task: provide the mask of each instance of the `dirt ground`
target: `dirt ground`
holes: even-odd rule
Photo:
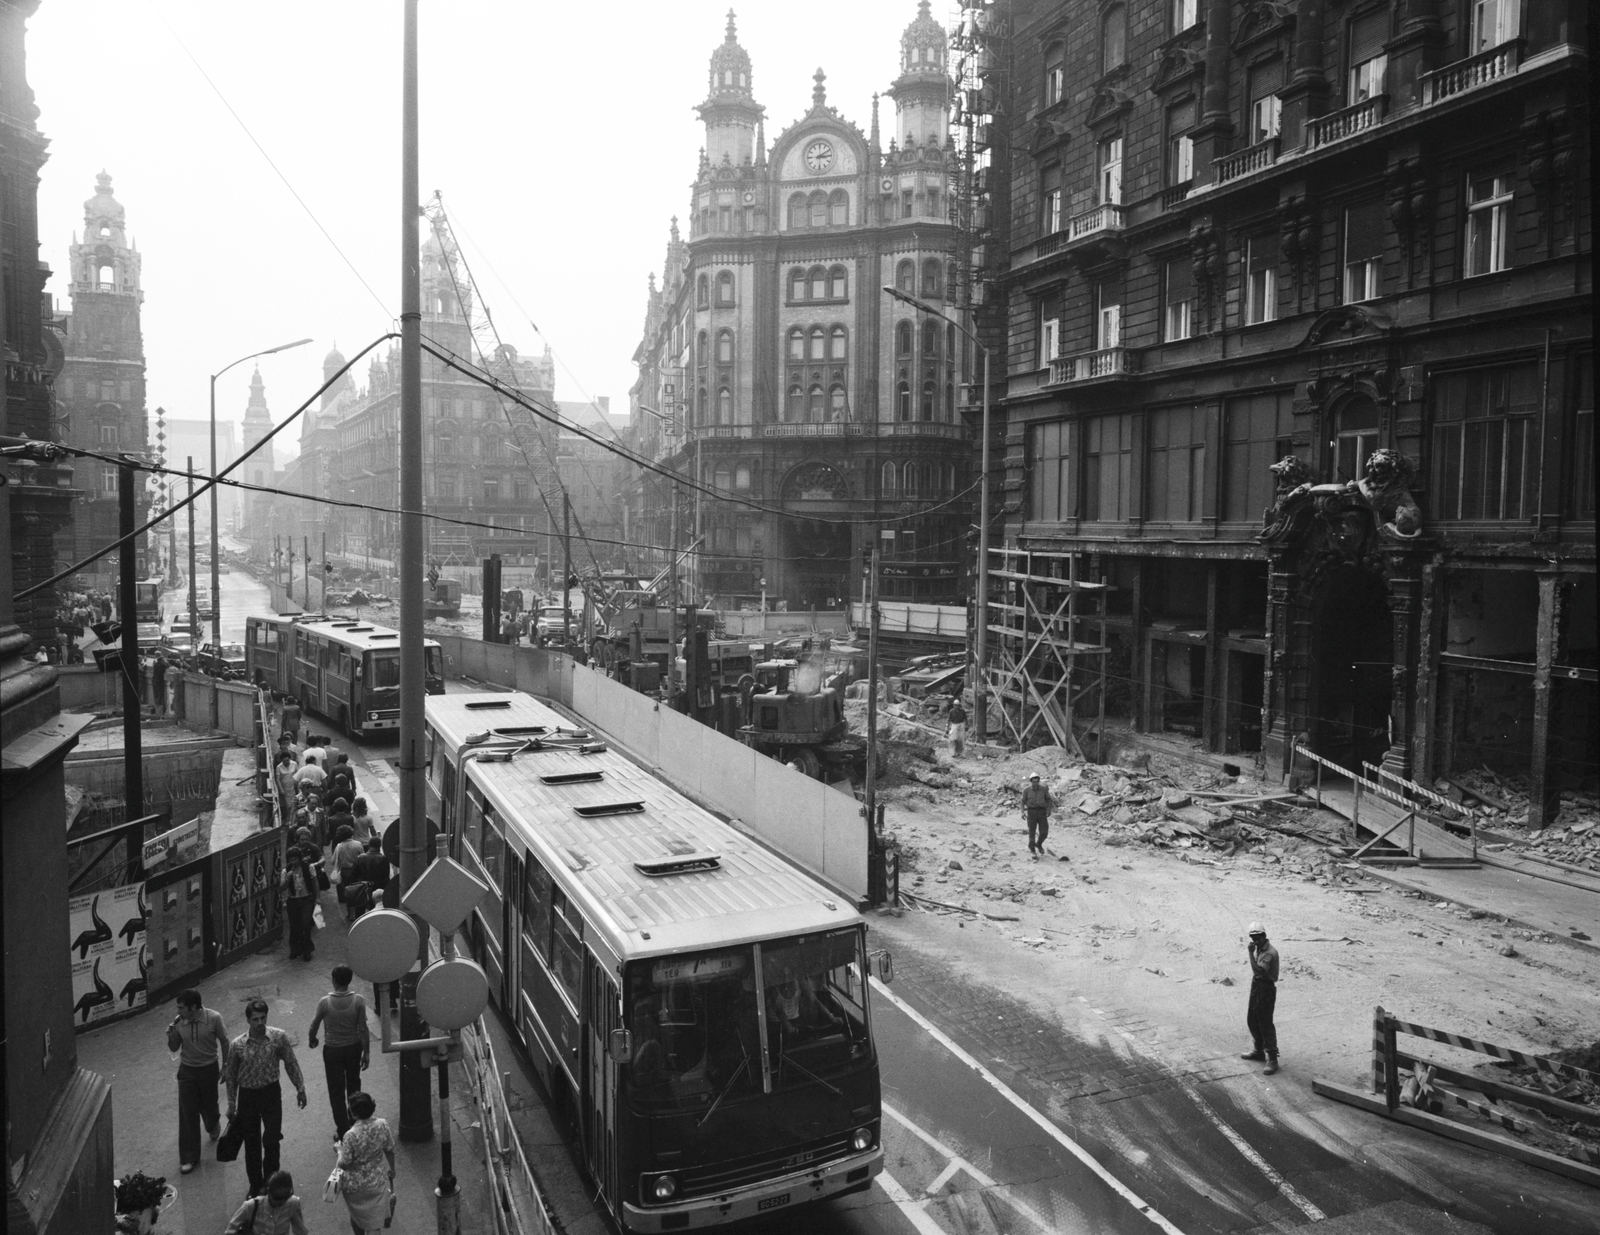
[[[904,916],[874,925],[890,943],[926,950],[976,981],[993,984],[1087,1032],[1105,1034],[1107,1018],[1140,1021],[1141,1045],[1187,1067],[1232,1058],[1250,1046],[1243,1022],[1250,975],[1245,950],[1247,923],[1260,919],[1282,956],[1277,1019],[1285,1073],[1305,1083],[1315,1076],[1363,1088],[1368,1082],[1374,1005],[1406,1020],[1539,1054],[1589,1047],[1600,1024],[1600,951],[1513,926],[1496,916],[1387,884],[1326,852],[1343,837],[1344,820],[1313,808],[1200,797],[1202,790],[1253,798],[1279,788],[1164,758],[1122,755],[1127,767],[1083,763],[1055,746],[1012,755],[988,749],[955,759],[935,731],[890,716],[880,730],[890,739],[885,826],[900,851]],[[1036,770],[1056,800],[1046,858],[1029,858],[1020,792]],[[1424,1053],[1464,1070],[1484,1065],[1484,1057],[1429,1043]]]

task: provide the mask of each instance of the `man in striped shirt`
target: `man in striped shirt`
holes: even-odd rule
[[[250,1195],[260,1195],[267,1179],[280,1167],[279,1144],[282,1138],[282,1108],[278,1072],[280,1062],[297,1092],[298,1106],[303,1109],[308,1103],[302,1074],[287,1032],[266,1024],[269,1011],[266,1001],[257,997],[246,1004],[247,1032],[235,1038],[230,1045],[224,1071],[228,1094],[228,1118],[240,1118]]]

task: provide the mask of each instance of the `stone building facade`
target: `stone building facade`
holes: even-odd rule
[[[636,447],[701,490],[647,472],[633,493],[635,533],[646,543],[666,547],[673,537],[673,490],[678,491],[678,544],[701,538],[691,589],[702,603],[735,604],[766,596],[793,606],[831,607],[858,593],[860,555],[878,533],[885,552],[884,595],[933,600],[960,596],[967,521],[968,432],[957,411],[957,393],[972,365],[958,331],[941,316],[953,304],[946,108],[947,40],[925,1],[900,41],[900,74],[889,89],[896,120],[886,147],[880,134],[876,97],[867,134],[827,102],[823,72],[816,71],[812,108],[768,146],[748,55],[738,42],[733,18],[710,60],[708,96],[698,108],[706,136],[689,206],[688,237],[673,221],[660,286],[652,276],[631,411]],[[940,314],[922,313],[882,293],[886,283],[927,300]]]
[[[114,196],[111,177],[102,171],[97,178],[95,194],[85,202],[83,239],[74,238],[69,251],[71,312],[60,319],[56,328],[65,336],[65,364],[55,384],[57,422],[65,443],[106,455],[146,454],[150,445],[145,400],[145,368],[141,324],[141,257],[127,235],[124,206]],[[72,522],[57,535],[57,557],[74,563],[117,539],[119,524],[119,473],[115,464],[81,458],[74,465],[79,496],[72,506]],[[115,591],[119,557],[111,553],[74,578],[74,585]],[[136,475],[135,525],[147,521],[151,501],[144,474]],[[149,573],[144,536],[137,549],[140,578]]]
[[[1032,3],[1000,5],[1010,86],[994,117],[1010,146],[1012,208],[1000,235],[1009,315],[1001,547],[1034,553],[1031,570],[1107,582],[1112,706],[1144,730],[1183,729],[1218,751],[1260,756],[1271,774],[1290,775],[1296,741],[1347,768],[1366,762],[1424,780],[1482,764],[1528,778],[1537,817],[1554,812],[1559,786],[1591,782],[1597,754],[1591,224],[1586,7],[1580,0],[1302,0],[1298,5],[1186,0]]]

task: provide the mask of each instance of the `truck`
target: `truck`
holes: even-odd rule
[[[830,686],[814,692],[788,691],[752,692],[747,696],[745,724],[736,731],[740,740],[755,750],[787,764],[810,778],[831,781],[847,777],[857,784],[865,779],[868,744],[864,736],[849,732],[839,689]]]
[[[456,617],[460,615],[461,601],[461,584],[457,580],[440,577],[430,580],[430,586],[424,591],[424,617]]]
[[[160,602],[162,587],[162,580],[158,578],[135,581],[135,622],[155,623],[159,625],[162,621],[162,610]]]

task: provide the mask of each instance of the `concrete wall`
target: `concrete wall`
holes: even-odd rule
[[[676,788],[709,809],[729,817],[794,862],[846,894],[864,898],[867,892],[867,826],[856,798],[804,776],[732,739],[573,661],[569,656],[546,650],[491,644],[458,636],[440,637],[447,676],[465,677],[518,689],[566,706]]]
[[[246,683],[222,681],[205,675],[168,671],[170,714],[186,728],[203,731],[216,730],[248,741],[253,740],[256,691]]]

